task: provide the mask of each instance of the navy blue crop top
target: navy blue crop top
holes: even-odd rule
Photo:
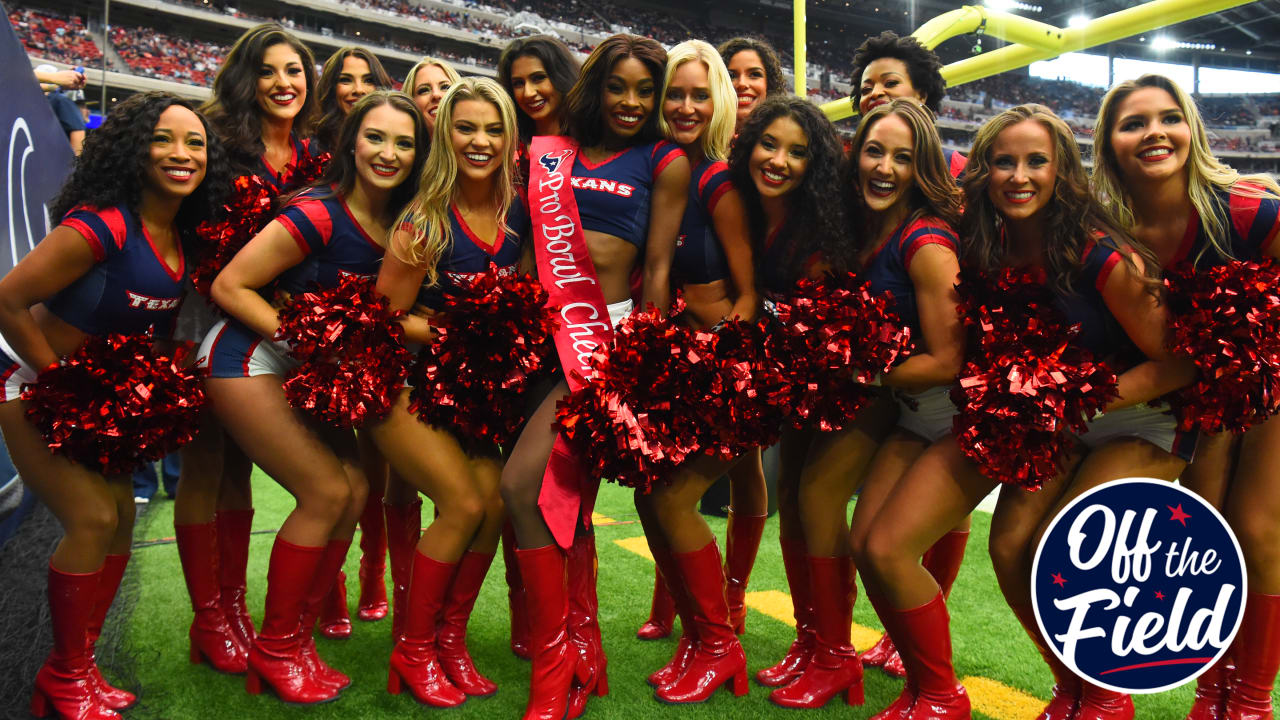
[[[506,218],[507,230],[488,240],[481,239],[467,225],[455,206],[450,207],[451,241],[447,251],[437,265],[439,280],[435,285],[422,285],[416,302],[435,310],[442,309],[446,295],[453,294],[462,283],[474,279],[486,271],[491,263],[496,266],[500,275],[504,277],[513,275],[517,272],[523,244],[528,240],[531,226],[528,211],[518,196],[513,201]]]
[[[183,282],[185,278],[185,259],[180,251],[177,269],[169,267],[157,251],[139,217],[124,205],[98,210],[80,206],[67,214],[60,224],[78,232],[89,244],[96,262],[88,272],[47,300],[44,304],[54,315],[83,332],[92,335],[111,333],[136,334],[155,327],[158,336],[167,336],[171,333],[183,295]]]
[[[689,198],[681,224],[673,260],[673,271],[678,284],[704,284],[727,278],[729,271],[725,253],[714,228],[713,218],[716,205],[723,195],[732,189],[727,162],[704,160],[692,172],[689,187]]]
[[[630,147],[598,163],[590,163],[580,151],[576,156],[571,181],[583,229],[612,235],[643,249],[647,236],[652,188],[658,176],[673,160],[685,155],[679,147],[668,141],[661,141]]]
[[[1224,257],[1211,245],[1202,222],[1194,207],[1180,249],[1168,265],[1174,266],[1186,261],[1195,263],[1197,267],[1206,268],[1224,264],[1232,260],[1257,260],[1265,254],[1280,232],[1280,201],[1275,198],[1243,196],[1219,189],[1214,193],[1217,200],[1214,209],[1222,226],[1227,229],[1230,258]]]
[[[314,258],[314,265],[305,260],[281,275],[280,282],[282,289],[294,293],[310,290],[313,283],[323,288],[335,287],[342,278],[349,276],[376,277],[385,250],[356,221],[343,199],[336,195],[322,199],[315,196],[319,191],[308,191],[291,202],[276,219],[290,233],[308,260]]]
[[[1114,371],[1120,373],[1145,360],[1145,355],[1133,342],[1107,306],[1102,291],[1115,266],[1124,261],[1121,251],[1113,248],[1108,236],[1098,233],[1082,253],[1081,267],[1073,284],[1073,293],[1069,295],[1055,294],[1054,302],[1070,324],[1080,324],[1080,330],[1075,340],[1076,344],[1092,352],[1097,359],[1110,361]]]
[[[914,338],[922,338],[914,283],[909,274],[909,266],[915,254],[926,245],[937,244],[958,255],[958,238],[949,225],[936,217],[921,217],[909,223],[902,223],[887,240],[865,262],[861,277],[870,282],[874,293],[890,293],[893,299],[893,307],[903,322],[910,327]]]
[[[291,134],[289,139],[292,147],[292,153],[290,161],[278,172],[271,168],[266,161],[265,154],[258,157],[255,164],[250,169],[253,174],[260,177],[275,188],[279,193],[294,189],[301,183],[296,182],[295,171],[300,162],[320,153],[318,144],[313,148],[311,141],[300,140],[296,135]]]

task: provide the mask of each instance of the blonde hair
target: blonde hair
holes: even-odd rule
[[[444,129],[432,143],[419,180],[418,192],[402,213],[394,227],[412,226],[411,236],[407,241],[393,243],[393,249],[402,260],[419,267],[427,267],[427,283],[433,285],[438,281],[437,265],[453,243],[449,213],[458,191],[458,167],[450,136],[456,106],[463,101],[472,100],[490,103],[497,109],[502,125],[503,148],[501,155],[502,162],[495,190],[500,199],[497,215],[504,233],[509,230],[505,220],[516,193],[514,181],[514,153],[517,138],[515,108],[509,96],[495,80],[482,77],[466,77],[454,84],[442,98],[437,115],[437,128]]]
[[[409,70],[402,87],[404,92],[412,97],[417,73],[423,68],[432,65],[439,67],[449,80],[452,85],[456,85],[462,78],[453,65],[442,59],[428,56],[423,58]]]
[[[1197,212],[1209,243],[1222,258],[1230,258],[1229,229],[1222,220],[1227,213],[1216,191],[1221,190],[1237,196],[1280,198],[1280,186],[1267,174],[1242,175],[1215,157],[1212,153],[1203,119],[1193,99],[1171,79],[1157,74],[1145,74],[1136,79],[1119,83],[1107,93],[1101,104],[1094,131],[1095,161],[1090,180],[1096,193],[1124,231],[1132,233],[1136,221],[1128,189],[1120,174],[1110,134],[1118,119],[1119,106],[1134,91],[1145,88],[1164,89],[1175,101],[1191,129],[1191,143],[1186,165],[1189,199]]]
[[[735,129],[737,97],[724,62],[715,48],[708,43],[700,40],[688,40],[678,44],[668,51],[663,84],[663,99],[679,67],[686,62],[701,61],[706,68],[709,88],[713,106],[712,117],[701,137],[700,144],[704,156],[711,161],[726,160]],[[659,112],[659,129],[668,139],[673,135],[663,112]]]

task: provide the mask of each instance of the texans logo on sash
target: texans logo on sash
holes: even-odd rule
[[[564,158],[572,153],[572,150],[563,150],[558,154],[554,155],[550,153],[546,153],[540,156],[538,160],[540,164],[544,167],[549,174],[555,173],[559,165]]]

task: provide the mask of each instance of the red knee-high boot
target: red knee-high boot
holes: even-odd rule
[[[803,540],[782,539],[780,542],[785,572],[791,595],[796,626],[796,638],[783,658],[775,665],[758,671],[754,677],[760,684],[773,687],[787,684],[800,674],[809,661],[816,644],[806,546]]]
[[[914,704],[917,693],[914,675],[908,673],[902,690],[896,699],[883,710],[873,716],[870,720],[906,720]],[[903,638],[906,632],[900,627],[899,616],[881,595],[876,594],[870,585],[866,591],[867,599],[875,610],[885,630],[885,637],[890,639],[890,646],[893,647],[893,638]],[[909,659],[907,648],[903,645],[901,653],[905,661]]]
[[[347,675],[331,667],[319,656],[313,637],[320,610],[332,595],[332,588],[344,575],[339,569],[344,564],[351,540],[330,540],[326,546],[321,561],[311,582],[301,618],[302,639],[301,637],[302,656],[317,679],[340,690],[349,686],[352,682]]]
[[[650,541],[650,548],[660,572],[660,576],[670,591],[676,611],[680,615],[682,632],[671,660],[660,669],[650,674],[646,681],[654,687],[662,687],[674,683],[684,672],[693,656],[697,638],[696,633],[695,614],[677,565],[668,546],[663,542],[657,543]]]
[[[99,698],[106,707],[116,710],[126,709],[136,703],[137,698],[133,693],[113,687],[105,681],[96,662],[96,643],[101,634],[106,617],[123,578],[130,556],[129,554],[108,554],[105,559],[95,604],[87,629],[87,649],[90,665],[90,673],[94,681]]]
[[[570,692],[568,717],[572,720],[580,716],[590,695],[604,696],[608,694],[607,662],[599,626],[597,588],[598,566],[594,532],[579,534],[571,547],[566,560],[567,584],[569,600],[568,630],[571,644],[578,649],[581,663],[578,675],[582,681]]]
[[[1216,663],[1198,677],[1193,705],[1186,716],[1186,720],[1224,720],[1226,716],[1226,706],[1230,676],[1233,669],[1230,658],[1232,653],[1228,652]]]
[[[951,531],[940,538],[923,556],[922,564],[931,574],[942,590],[944,598],[948,598],[962,563],[970,531]],[[880,642],[864,655],[864,664],[874,664],[880,666],[887,674],[897,677],[905,677],[906,672],[903,662],[887,635],[882,637]]]
[[[675,605],[674,600],[660,569],[655,565],[655,575],[653,595],[649,619],[636,631],[637,638],[644,640],[662,639],[668,637],[672,633],[675,611]]]
[[[971,720],[970,704],[965,689],[959,682],[955,674],[952,659],[949,617],[943,596],[940,591],[934,599],[922,606],[908,610],[893,610],[895,627],[901,631],[901,638],[895,637],[895,643],[906,656],[908,675],[912,677],[917,693],[906,720]]]
[[[1082,686],[1081,700],[1077,713],[1071,720],[1132,720],[1135,716],[1135,710],[1130,696],[1105,689],[1086,682]]]
[[[498,686],[482,675],[476,668],[466,645],[466,628],[483,582],[494,558],[494,553],[483,553],[468,551],[462,557],[445,599],[440,615],[437,631],[438,660],[446,675],[455,687],[472,696],[491,696],[498,690]]]
[[[245,509],[217,511],[215,515],[216,536],[218,549],[219,598],[228,623],[242,646],[250,648],[256,633],[245,602],[246,586],[246,574],[254,509]]]
[[[567,625],[569,605],[566,571],[566,556],[557,545],[552,544],[540,548],[515,551],[522,579],[527,590],[526,603],[528,612],[532,661],[529,697],[523,720],[562,720],[566,715],[570,690],[580,659],[577,649],[570,643]]]
[[[322,600],[319,624],[319,632],[326,637],[333,639],[345,639],[351,637],[352,627],[348,607],[346,581],[347,577],[344,571],[339,571],[330,589]]]
[[[249,694],[261,694],[264,683],[273,688],[280,699],[290,702],[309,704],[329,701],[338,697],[339,689],[333,685],[321,682],[314,674],[303,652],[303,632],[300,620],[307,595],[326,552],[326,547],[307,547],[295,545],[277,537],[273,546],[268,569],[268,583],[264,615],[260,630],[249,653],[246,689]]]
[[[809,557],[809,567],[817,641],[811,660],[800,675],[788,685],[775,689],[770,695],[770,700],[777,705],[790,708],[820,708],[836,695],[844,694],[848,705],[860,705],[864,702],[862,665],[850,639],[852,611],[856,596],[855,571],[850,557]]]
[[[1226,707],[1228,720],[1273,720],[1271,693],[1280,664],[1280,596],[1251,592],[1247,596],[1244,618],[1238,634],[1235,656],[1236,666]]]
[[[766,521],[768,516],[737,515],[731,508],[728,514],[726,538],[725,571],[727,584],[726,595],[730,613],[730,621],[738,635],[744,634],[746,613],[745,596],[750,575],[754,565]]]
[[[248,647],[241,645],[237,635],[228,622],[221,602],[218,576],[219,572],[215,523],[192,525],[175,525],[176,544],[194,614],[189,633],[189,654],[192,664],[206,660],[217,671],[239,674],[246,671]]]
[[[1028,604],[1011,605],[1011,609],[1050,669],[1055,681],[1051,694],[1051,700],[1035,720],[1072,720],[1077,716],[1083,689],[1081,679],[1062,663],[1052,651],[1047,648],[1042,639],[1035,618],[1033,608]]]
[[[403,635],[408,586],[414,560],[414,556],[421,532],[421,500],[406,504],[384,504],[387,537],[393,587],[392,598],[392,635],[393,641],[400,639]]]
[[[405,684],[419,702],[436,707],[453,707],[465,702],[467,695],[451,683],[438,662],[437,628],[445,596],[459,565],[442,563],[419,552],[415,552],[407,599],[408,606],[405,621],[405,635],[397,644],[391,655],[387,690],[394,695],[399,695]]]
[[[102,574],[102,569],[89,573],[63,573],[50,563],[48,573],[48,600],[52,623],[53,645],[52,651],[37,674],[30,709],[32,714],[41,718],[54,714],[74,720],[118,720],[121,716],[103,704],[98,694],[90,669],[91,662],[87,650],[87,629],[96,602]]]
[[[714,539],[701,549],[690,553],[673,553],[683,588],[688,594],[694,614],[692,620],[696,628],[697,641],[694,653],[685,671],[674,683],[659,688],[654,692],[657,699],[666,703],[698,703],[707,700],[721,686],[729,682],[736,697],[747,694],[746,658],[741,645],[729,621],[728,605],[725,596],[725,579],[721,557]]]
[[[522,659],[530,660],[528,615],[526,604],[526,594],[515,553],[517,545],[513,523],[508,519],[503,525],[502,548],[504,561],[505,577],[508,589],[510,620],[510,635],[509,646],[513,654]]]
[[[385,571],[388,540],[382,498],[370,494],[359,521],[361,554],[359,575],[360,591],[357,616],[360,620],[368,622],[380,620],[386,617],[389,609],[385,583]]]

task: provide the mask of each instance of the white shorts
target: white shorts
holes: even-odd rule
[[[941,386],[927,389],[918,393],[895,391],[894,396],[899,408],[898,426],[919,436],[931,444],[952,432],[953,418],[958,411],[950,398],[950,386]],[[918,406],[913,410],[903,398],[913,401]]]
[[[634,304],[632,300],[628,299],[623,301],[612,303],[607,305],[607,310],[609,314],[612,326],[616,328],[632,311]]]
[[[224,319],[217,322],[203,340],[197,355],[196,365],[210,377],[217,378],[253,377],[261,375],[275,375],[282,378],[298,364],[287,353],[286,346],[280,342],[267,341],[237,321]]]
[[[1089,422],[1087,431],[1078,437],[1089,448],[1097,447],[1113,439],[1131,437],[1142,439],[1169,453],[1188,461],[1192,459],[1198,439],[1198,431],[1182,433],[1178,432],[1175,419],[1166,409],[1156,408],[1144,403],[1107,413]]]
[[[36,382],[37,372],[21,359],[2,336],[0,336],[0,379],[3,383],[0,387],[0,402],[7,402],[13,400],[20,399],[23,385]]]
[[[186,295],[182,303],[174,325],[173,340],[195,343],[199,343],[206,338],[213,327],[221,319],[221,315],[208,300],[188,285],[186,289]]]

